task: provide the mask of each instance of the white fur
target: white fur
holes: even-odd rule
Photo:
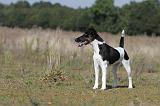
[[[99,67],[101,67],[102,71],[102,85],[101,89],[104,89],[102,90],[106,89],[106,78],[107,74],[106,76],[107,72],[107,61],[103,61],[103,60],[100,54],[99,53],[100,50],[99,49],[98,44],[102,44],[106,42],[99,42],[98,40],[94,40],[91,44],[93,48],[94,53],[93,58],[94,63],[95,75],[95,83],[93,89],[98,89],[98,85],[99,73]]]
[[[125,60],[123,59],[122,63],[127,72],[128,76],[129,84],[128,88],[133,88],[132,83],[131,70],[129,60]]]
[[[101,89],[103,90],[106,89],[106,85],[107,73],[107,68],[109,64],[109,62],[107,61],[103,61],[103,60],[100,54],[99,53],[100,50],[99,49],[98,44],[102,44],[106,42],[101,42],[97,40],[93,40],[95,41],[91,42],[91,44],[93,48],[94,53],[93,56],[94,65],[95,75],[95,83],[93,89],[98,89],[99,72],[99,67],[101,67],[102,73],[102,85]],[[119,65],[121,63],[123,64],[128,74],[129,84],[129,88],[132,88],[132,84],[131,71],[129,63],[129,60],[124,60],[124,53],[125,53],[123,48],[119,47],[116,47],[118,48],[114,48],[120,53],[120,59],[113,64],[113,68],[112,71],[114,76],[113,87],[116,87],[117,85],[117,76],[116,72]]]
[[[123,29],[121,35],[123,37],[125,37],[125,31]]]

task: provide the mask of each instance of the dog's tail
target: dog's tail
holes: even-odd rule
[[[125,32],[126,31],[122,30],[120,42],[119,47],[125,48],[124,47],[124,42]]]

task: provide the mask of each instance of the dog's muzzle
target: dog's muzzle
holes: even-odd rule
[[[77,38],[76,37],[75,42],[78,43],[78,47],[83,47],[81,46],[85,45],[89,44],[89,40],[81,41],[81,40]]]

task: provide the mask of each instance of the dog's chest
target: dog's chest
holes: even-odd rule
[[[100,41],[95,40],[91,43],[93,48],[94,53],[93,57],[94,61],[98,62],[96,63],[100,63],[104,62],[102,55],[100,55],[100,49],[98,45],[101,44],[105,43],[104,42],[100,42]]]
[[[108,62],[107,61],[103,61],[102,56],[99,54],[94,53],[93,58],[93,59],[97,64],[101,65],[105,63],[107,64]]]

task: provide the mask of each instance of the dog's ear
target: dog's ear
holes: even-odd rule
[[[96,34],[97,33],[95,29],[93,28],[89,28],[88,31],[92,34]]]

